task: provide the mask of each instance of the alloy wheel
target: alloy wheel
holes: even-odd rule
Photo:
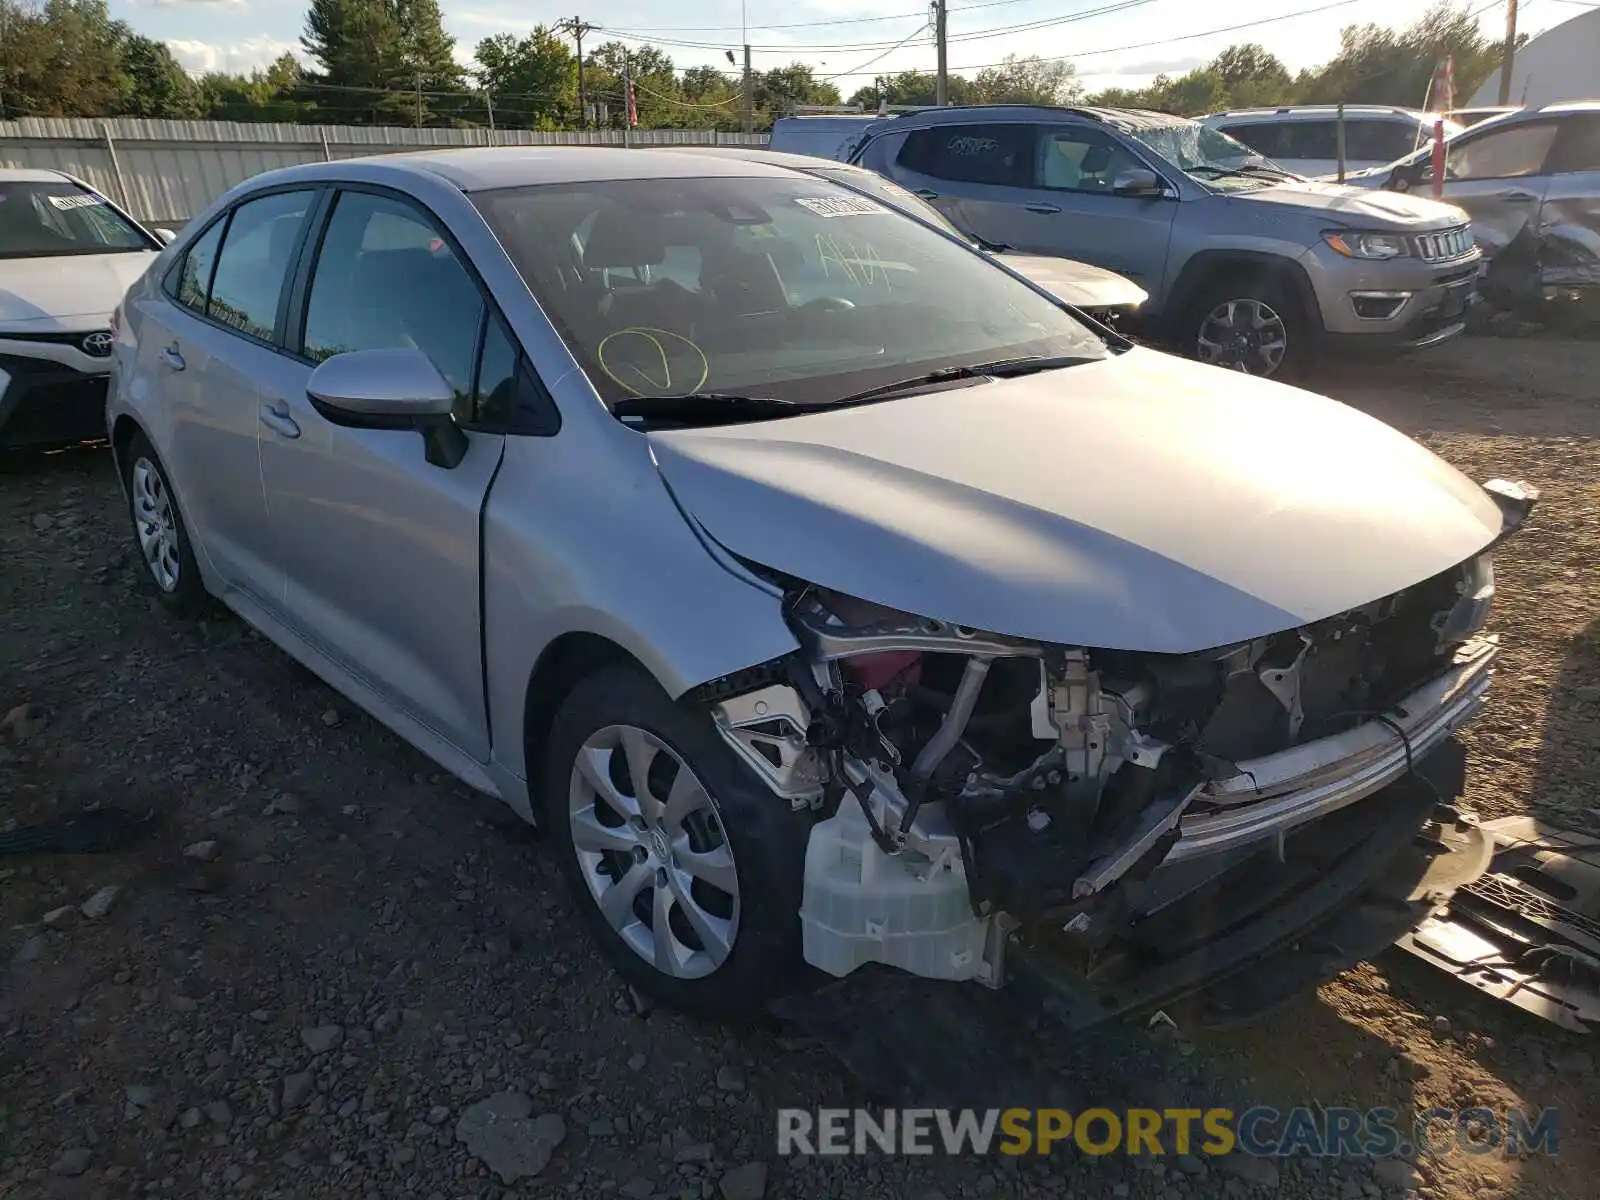
[[[689,766],[670,746],[648,731],[629,725],[612,725],[596,731],[584,743],[571,770],[568,812],[573,845],[583,879],[603,918],[632,951],[665,975],[696,980],[712,973],[728,959],[738,933],[740,911],[738,875],[715,801]]]
[[[1253,298],[1228,299],[1214,307],[1200,324],[1197,339],[1198,358],[1203,362],[1248,374],[1266,377],[1275,374],[1281,366],[1288,347],[1288,331],[1283,317],[1267,303]]]
[[[177,523],[169,489],[159,469],[148,458],[140,457],[133,465],[130,480],[132,513],[140,548],[148,568],[158,587],[169,595],[177,590],[180,576],[180,553]]]

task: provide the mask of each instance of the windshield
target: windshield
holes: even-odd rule
[[[1226,134],[1197,122],[1176,119],[1171,122],[1128,127],[1124,131],[1166,161],[1218,190],[1252,190],[1275,182],[1270,173],[1289,174],[1260,154]],[[1252,168],[1268,171],[1267,175],[1250,175]]]
[[[1100,359],[1111,352],[1102,336],[980,255],[875,200],[823,180],[796,178],[645,179],[536,186],[479,193],[474,199],[603,398],[664,397],[709,392],[827,403],[924,372],[1029,356]]]
[[[142,251],[159,249],[143,232],[115,210],[103,198],[67,180],[31,182],[0,182],[0,258],[37,257]]]
[[[848,169],[843,171],[821,170],[815,172],[819,177],[828,179],[854,191],[869,195],[912,216],[929,223],[965,241],[972,241],[970,237],[962,232],[934,205],[907,189],[874,172],[863,169]]]

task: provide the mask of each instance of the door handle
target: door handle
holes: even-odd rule
[[[288,411],[287,406],[276,408],[268,404],[263,404],[259,411],[260,422],[284,438],[293,439],[300,437],[300,428]]]
[[[1061,213],[1062,209],[1058,205],[1047,203],[1029,203],[1024,206],[1027,211],[1038,214],[1050,215]]]
[[[923,199],[930,200],[939,198],[939,193],[931,189],[923,188],[913,189],[913,194]]]
[[[1507,203],[1526,204],[1535,202],[1537,198],[1535,195],[1527,193],[1508,193],[1498,198]]]
[[[178,348],[178,344],[174,343],[170,346],[161,350],[158,357],[161,362],[174,371],[183,371],[186,367],[186,363]]]

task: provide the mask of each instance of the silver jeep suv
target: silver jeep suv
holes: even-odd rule
[[[1327,347],[1421,348],[1460,334],[1480,259],[1463,211],[1421,197],[1381,194],[1299,179],[1227,136],[1191,120],[1152,112],[1090,108],[994,106],[927,110],[870,124],[844,157],[885,175],[936,205],[964,231],[1020,252],[1065,255],[1124,274],[1148,291],[1147,332],[1204,361],[1264,376],[1290,372]]]

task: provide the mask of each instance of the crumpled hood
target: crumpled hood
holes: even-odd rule
[[[1436,230],[1467,223],[1468,217],[1460,208],[1419,195],[1398,193],[1310,180],[1295,180],[1252,192],[1235,194],[1229,199],[1251,203],[1278,204],[1325,211],[1332,223],[1383,229],[1398,227],[1417,230]]]
[[[0,330],[21,328],[31,332],[71,332],[106,324],[115,307],[158,255],[151,251],[0,260]]]
[[[660,470],[682,507],[715,541],[748,560],[893,608],[1008,635],[1105,648],[1186,654],[1292,628],[1393,593],[1476,555],[1501,533],[1502,513],[1488,493],[1417,443],[1349,407],[1314,394],[1137,348],[1097,364],[774,421],[648,434]]]
[[[1067,303],[1086,310],[1104,309],[1110,307],[1137,307],[1149,299],[1146,290],[1118,273],[1086,263],[1060,257],[1003,252],[995,256],[1001,263]]]

